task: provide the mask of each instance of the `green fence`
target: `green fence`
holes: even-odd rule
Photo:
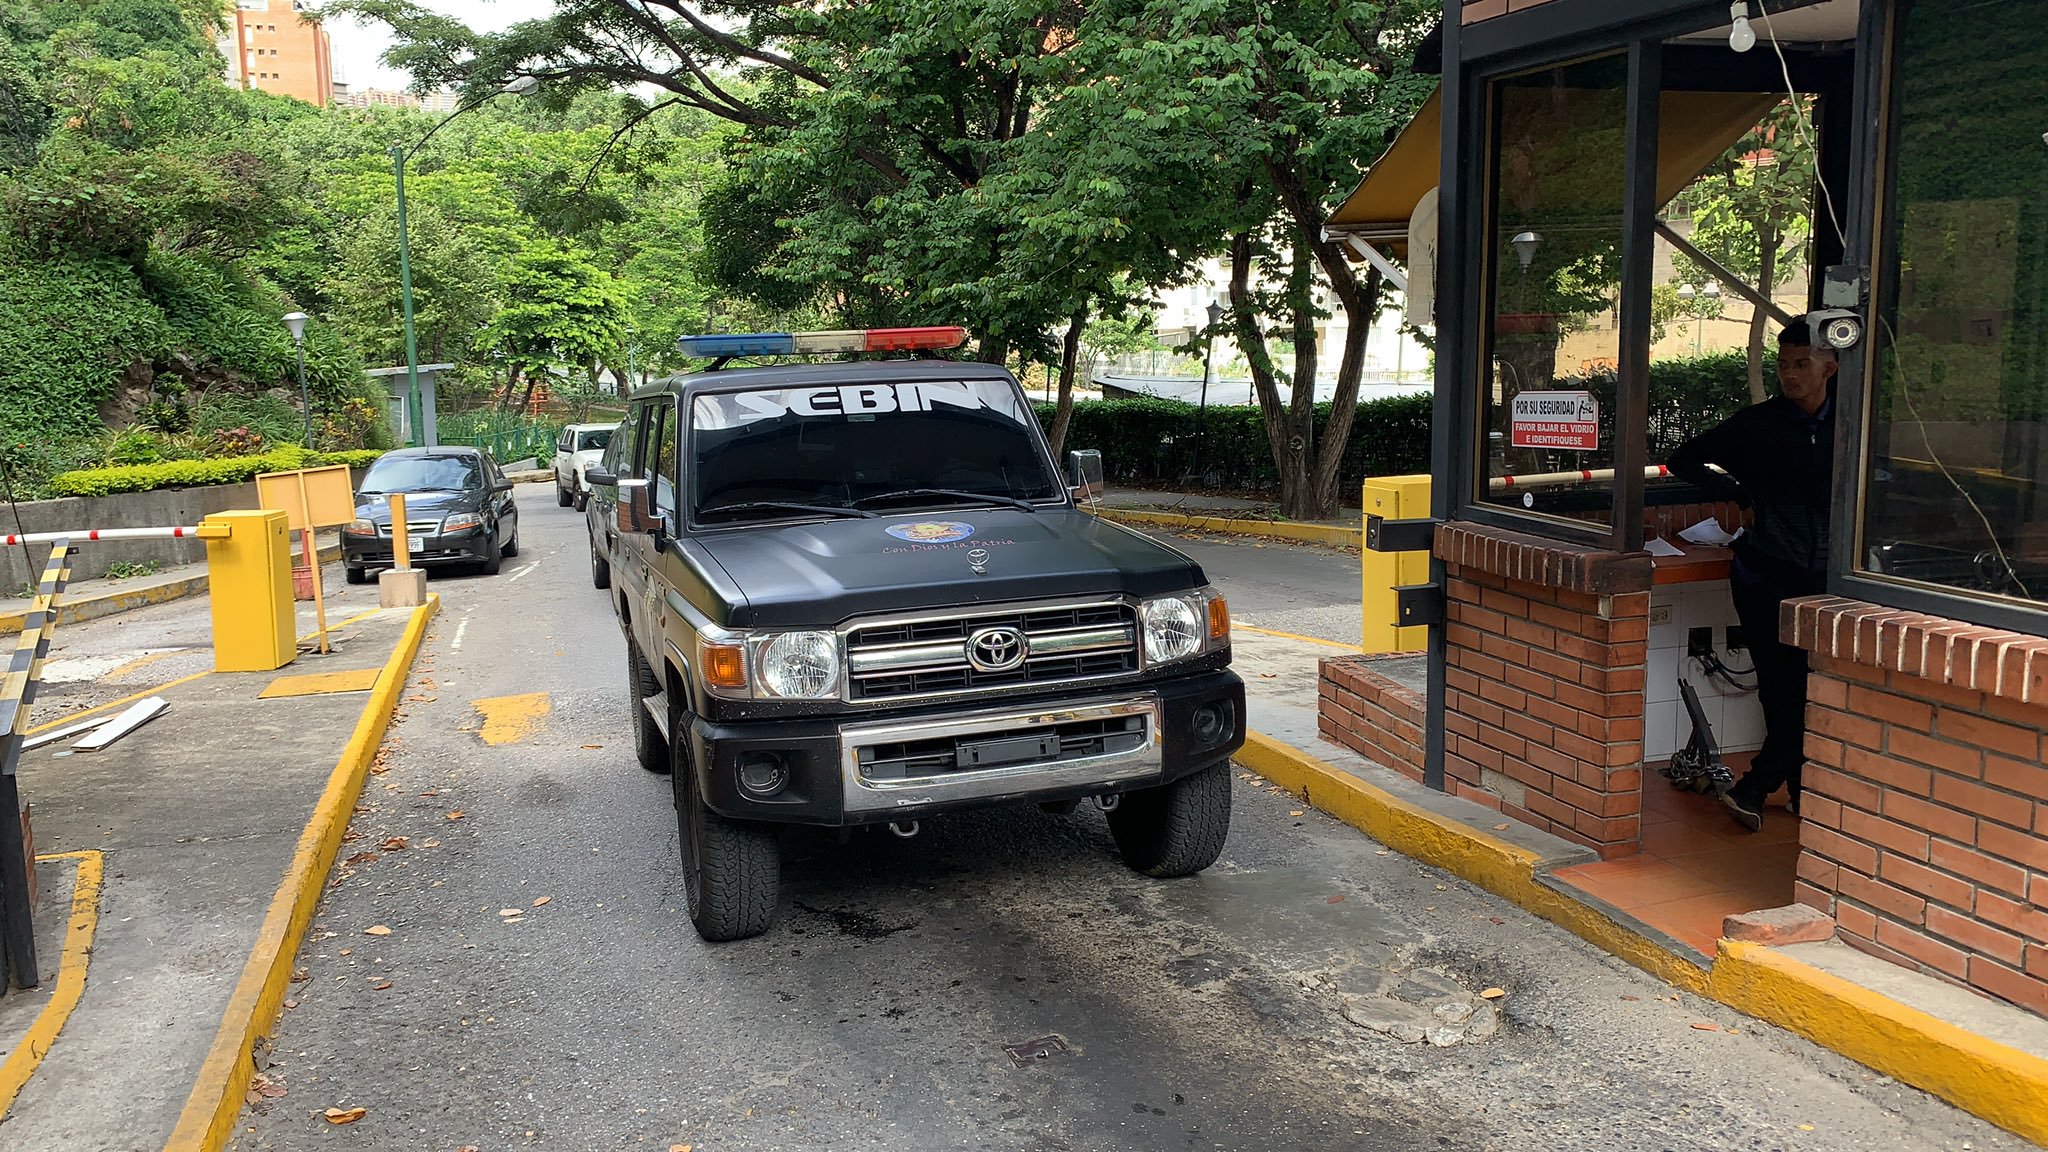
[[[509,416],[495,411],[482,411],[439,415],[437,422],[437,434],[440,444],[478,447],[502,463],[534,458],[545,464],[552,461],[555,442],[562,425],[558,421]]]

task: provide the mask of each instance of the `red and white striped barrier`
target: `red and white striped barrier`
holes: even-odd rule
[[[62,541],[75,543],[143,539],[202,539],[225,535],[224,530],[207,530],[199,526],[175,526],[171,527],[151,527],[11,534],[0,538],[0,546],[56,543]]]
[[[1613,479],[1615,469],[1602,469],[1571,471],[1495,477],[1489,480],[1489,489],[1496,492],[1506,490],[1545,487]],[[1672,475],[1665,465],[1651,465],[1644,468],[1645,479],[1659,479]]]

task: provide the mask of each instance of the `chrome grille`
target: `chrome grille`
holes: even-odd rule
[[[414,536],[439,534],[442,521],[438,519],[431,520],[409,520],[407,524],[407,534]],[[388,537],[393,534],[391,526],[385,525],[380,528],[381,534]]]
[[[1083,680],[1134,672],[1138,669],[1138,626],[1135,608],[1120,601],[1088,604],[1030,607],[946,617],[881,622],[853,627],[847,638],[851,700],[883,700]],[[1016,667],[997,672],[978,668],[968,658],[968,639],[988,628],[1013,628],[1025,638],[1026,656]]]

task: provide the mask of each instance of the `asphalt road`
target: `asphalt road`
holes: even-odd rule
[[[916,840],[801,832],[786,841],[783,918],[764,938],[706,947],[685,920],[669,787],[633,765],[620,634],[587,577],[583,520],[533,485],[520,489],[525,553],[497,578],[435,581],[445,598],[381,772],[372,778],[306,948],[265,1074],[273,1089],[242,1117],[233,1149],[1091,1149],[2018,1149],[2026,1145],[1927,1097],[1716,1005],[1684,996],[1491,896],[1393,853],[1240,774],[1225,859],[1199,879],[1155,883],[1120,866],[1099,813],[1000,812],[931,821]],[[1308,563],[1284,547],[1193,546],[1247,613],[1312,611]],[[1420,1003],[1476,1016],[1432,1042],[1405,1043],[1369,1027]],[[327,1107],[368,1109],[345,1128],[320,1118]],[[1004,1048],[1036,1041],[1046,1056],[1017,1061]]]

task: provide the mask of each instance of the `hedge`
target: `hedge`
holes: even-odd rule
[[[258,455],[202,460],[186,460],[70,471],[55,475],[49,485],[57,496],[101,496],[177,488],[249,482],[262,473],[338,465],[363,468],[382,454],[370,449],[317,453],[295,445]]]

